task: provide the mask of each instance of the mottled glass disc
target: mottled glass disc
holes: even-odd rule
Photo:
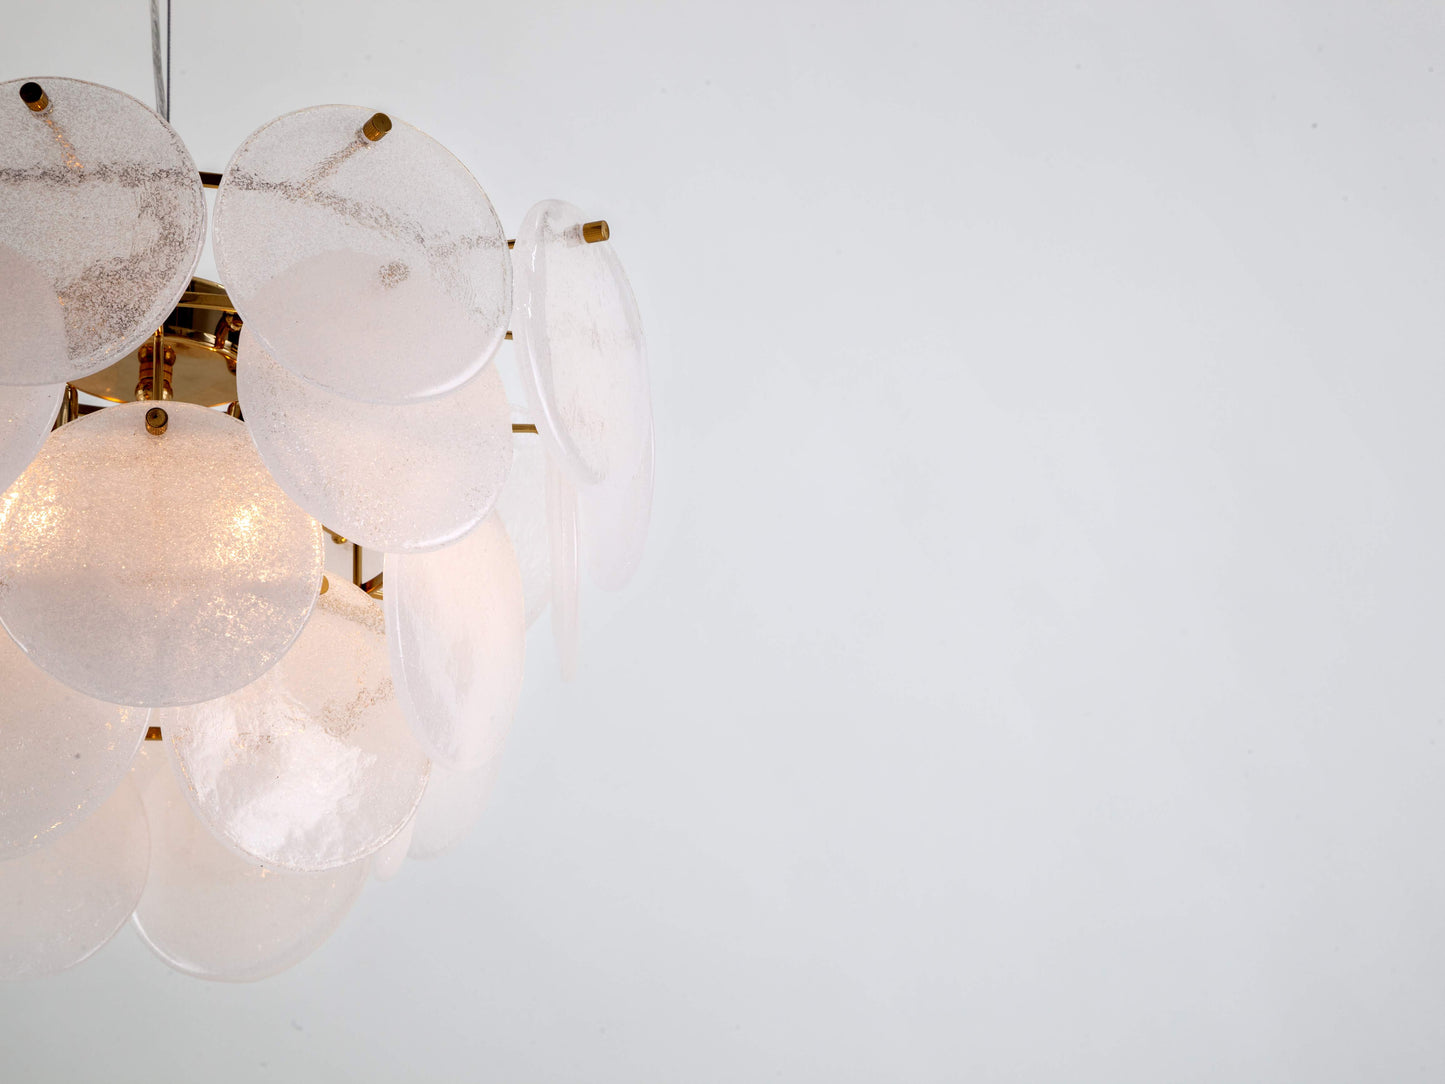
[[[304,872],[340,868],[375,852],[399,831],[416,807],[425,786],[429,763],[413,737],[395,693],[389,666],[381,605],[351,584],[330,577],[309,622],[283,659],[254,683],[227,696],[200,704],[157,711],[151,715],[172,747],[200,818],[221,838],[266,865]]]
[[[214,698],[250,683],[278,660],[303,626],[315,600],[322,569],[321,528],[288,498],[267,472],[241,423],[216,410],[167,401],[168,427],[158,436],[146,431],[147,403],[140,402],[100,410],[56,430],[26,471],[0,499],[0,621],[36,664],[79,692],[114,703],[155,706],[185,704]]]
[[[499,752],[479,767],[465,772],[452,771],[435,765],[427,789],[414,820],[408,857],[415,859],[430,859],[449,851],[465,838],[480,818],[490,798],[501,757]]]
[[[563,681],[571,681],[576,672],[579,652],[579,548],[576,492],[550,457],[547,466],[547,510],[550,547],[552,630]]]
[[[51,430],[57,415],[65,384],[35,386],[0,386],[0,490],[7,488],[23,471],[35,457]],[[0,271],[0,282],[4,282],[3,271]]]
[[[575,206],[550,199],[532,207],[516,237],[514,333],[528,398],[540,433],[572,482],[580,487],[631,475],[641,458],[650,427],[650,393],[641,323],[632,290],[610,242],[586,243],[583,238],[584,215]]]
[[[134,784],[123,778],[106,801],[72,830],[23,856],[0,862],[0,979],[22,979],[55,973],[83,961],[108,942],[136,907],[147,879],[149,846],[146,816]]]
[[[400,120],[376,143],[361,134],[372,110],[331,104],[280,116],[250,135],[232,157],[217,195],[213,236],[216,261],[226,287],[247,325],[279,362],[306,379],[357,401],[400,403],[433,397],[461,387],[487,363],[507,331],[511,302],[511,265],[503,229],[487,196],[464,166],[433,139]]]
[[[265,464],[285,491],[302,507],[332,530],[365,547],[390,552],[417,552],[449,545],[475,527],[493,506],[507,478],[512,458],[511,413],[500,373],[491,365],[453,393],[413,404],[383,405],[352,401],[302,379],[276,362],[249,330],[242,335],[237,378],[246,423]]]
[[[511,724],[523,676],[525,637],[525,611],[520,572],[508,537],[498,517],[490,516],[474,531],[452,547],[426,554],[387,554],[384,563],[384,593],[388,646],[398,695],[419,743],[433,760],[451,768],[466,769],[482,763],[499,748]]]
[[[621,590],[631,580],[641,561],[651,516],[654,476],[653,438],[649,427],[643,458],[631,474],[580,489],[577,493],[581,550],[589,577],[594,584],[605,590]]]
[[[546,483],[547,457],[539,436],[523,432],[515,437],[510,474],[497,502],[497,509],[513,547],[521,573],[526,612],[526,623],[529,628],[547,607],[551,591],[550,546],[546,505]]]
[[[134,913],[133,924],[144,943],[171,968],[190,976],[219,981],[255,981],[279,973],[304,959],[333,933],[364,887],[368,870],[366,861],[323,873],[300,873],[266,868],[235,853],[212,835],[195,815],[165,752],[149,742],[137,758],[136,774],[151,827],[150,877]]]
[[[198,170],[179,137],[157,113],[130,96],[110,88],[73,79],[46,77],[38,79],[50,105],[36,113],[19,97],[23,79],[0,83],[0,283],[0,384],[55,384],[94,373],[125,357],[158,328],[185,291],[199,258],[205,235],[205,206]]]
[[[147,710],[105,703],[79,694],[35,666],[9,637],[0,632],[0,861],[48,844],[102,804],[126,773],[145,732]]]

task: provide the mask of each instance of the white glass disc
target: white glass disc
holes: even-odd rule
[[[390,552],[417,552],[449,545],[472,529],[491,510],[508,476],[512,458],[511,412],[497,367],[490,365],[467,384],[448,395],[410,404],[382,405],[351,401],[296,376],[275,361],[250,331],[242,334],[238,372],[238,392],[250,433],[271,474],[296,502],[332,530],[365,547]]]
[[[292,967],[322,944],[338,926],[366,883],[366,861],[324,873],[300,873],[268,869],[235,853],[214,837],[196,817],[165,752],[149,742],[137,757],[136,774],[151,827],[150,877],[134,913],[133,924],[144,943],[171,968],[194,977],[220,981],[256,981]]]
[[[621,590],[631,580],[641,561],[651,515],[654,479],[653,438],[649,427],[643,458],[631,475],[607,481],[578,491],[579,532],[585,565],[592,583],[605,590]]]
[[[513,547],[521,573],[526,610],[526,622],[528,629],[546,608],[551,594],[550,546],[546,505],[547,455],[539,437],[534,434],[525,433],[516,435],[510,474],[497,502],[497,509]]]
[[[22,979],[55,973],[81,962],[107,943],[134,910],[146,883],[149,858],[149,840],[145,813],[134,785],[123,778],[107,800],[73,829],[38,850],[0,863],[0,979]]]
[[[511,302],[511,264],[502,227],[486,194],[460,161],[424,133],[400,121],[377,143],[359,134],[373,111],[359,107],[332,105],[304,109],[269,122],[246,138],[227,167],[215,204],[214,251],[221,277],[246,324],[280,363],[308,380],[355,400],[395,404],[433,397],[461,387],[487,363],[507,331]]]
[[[177,759],[199,816],[215,832],[242,852],[268,865],[302,872],[336,869],[372,854],[397,833],[415,809],[425,786],[429,764],[410,732],[390,675],[381,605],[352,584],[330,577],[306,627],[282,660],[253,684],[217,700],[152,713]]]
[[[633,293],[610,242],[586,243],[581,235],[584,217],[579,208],[551,199],[530,209],[516,238],[514,331],[528,398],[540,433],[572,482],[579,487],[631,476],[641,458],[650,427],[650,393],[641,323]]]
[[[414,814],[398,833],[373,855],[370,865],[372,876],[379,881],[391,880],[399,873],[409,853],[416,821]],[[440,770],[434,767],[433,771]]]
[[[0,282],[0,384],[55,384],[93,373],[123,358],[157,329],[187,288],[201,252],[205,234],[205,206],[198,170],[178,135],[156,112],[121,91],[73,79],[46,77],[38,79],[51,105],[42,113],[33,112],[18,95],[24,80],[0,82]]]
[[[0,632],[0,860],[11,858],[48,843],[63,834],[103,803],[126,773],[145,732],[147,710],[105,703],[79,694],[35,666],[9,637]]]
[[[51,430],[57,415],[65,384],[49,386],[0,386],[0,490],[7,488],[23,471],[35,457]],[[4,282],[4,272],[0,268],[0,282]]]
[[[563,680],[570,681],[575,675],[578,663],[579,645],[579,547],[577,521],[577,499],[574,489],[550,457],[547,466],[547,507],[550,548],[552,624],[553,636]]]
[[[385,556],[384,595],[389,652],[398,695],[419,743],[434,761],[459,770],[477,766],[496,752],[510,728],[523,676],[525,641],[525,608],[520,574],[512,546],[498,517],[492,515],[467,537],[445,549],[426,554]]]
[[[479,767],[466,772],[456,772],[435,765],[425,794],[415,817],[408,857],[415,859],[430,859],[449,851],[465,838],[480,818],[490,798],[501,757],[498,753]]]
[[[35,663],[69,686],[88,695],[122,705],[176,705],[212,699],[249,683],[274,664],[301,630],[316,598],[322,567],[321,528],[289,499],[266,471],[241,423],[220,412],[185,403],[166,402],[169,426],[161,435],[148,434],[144,419],[150,403],[140,402],[101,410],[55,430],[27,470],[0,499],[0,621]]]

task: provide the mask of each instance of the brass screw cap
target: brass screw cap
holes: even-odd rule
[[[366,121],[362,128],[362,134],[369,141],[376,142],[383,138],[392,128],[392,122],[386,114],[378,112]]]
[[[19,90],[20,97],[25,102],[29,109],[35,112],[42,112],[48,108],[50,104],[48,97],[39,84],[32,81],[24,83]]]
[[[586,223],[582,227],[583,240],[588,244],[608,241],[610,237],[610,229],[608,224],[604,219]]]
[[[145,421],[147,432],[153,435],[159,435],[165,433],[168,425],[168,413],[162,407],[152,407],[145,413]]]

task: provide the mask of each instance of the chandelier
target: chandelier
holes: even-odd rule
[[[487,195],[463,164],[422,131],[370,109],[328,104],[284,115],[252,132],[220,175],[200,172],[169,122],[158,74],[158,112],[116,89],[56,76],[0,82],[0,626],[0,979],[51,973],[83,961],[127,923],[171,967],[197,977],[242,981],[269,976],[301,960],[333,931],[368,880],[451,847],[479,816],[519,698],[527,628],[547,609],[564,679],[576,672],[579,580],[621,589],[637,569],[651,511],[654,433],[638,308],[603,222],[560,200],[537,203],[510,241]],[[210,229],[221,284],[194,277],[207,231],[206,187],[216,189]],[[508,339],[524,393],[515,414],[496,361]],[[350,576],[325,559],[350,545]],[[382,555],[380,573],[363,578],[364,552]]]

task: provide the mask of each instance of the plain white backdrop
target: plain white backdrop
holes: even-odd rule
[[[0,1078],[8,1081],[1308,1081],[1438,1080],[1445,1076],[1445,666],[1445,500],[1439,478],[1445,459],[1445,9],[1437,3],[691,3],[175,2],[173,120],[202,169],[221,170],[247,133],[277,114],[325,101],[375,105],[430,131],[474,170],[512,231],[533,200],[562,196],[609,220],[649,326],[658,424],[658,490],[650,553],[629,591],[585,596],[581,673],[563,686],[544,619],[530,639],[527,686],[492,810],[459,851],[370,887],[333,941],[290,973],[253,987],[198,984],[163,968],[128,931],[73,973],[0,991]],[[145,0],[2,2],[0,78],[70,74],[152,98]]]

